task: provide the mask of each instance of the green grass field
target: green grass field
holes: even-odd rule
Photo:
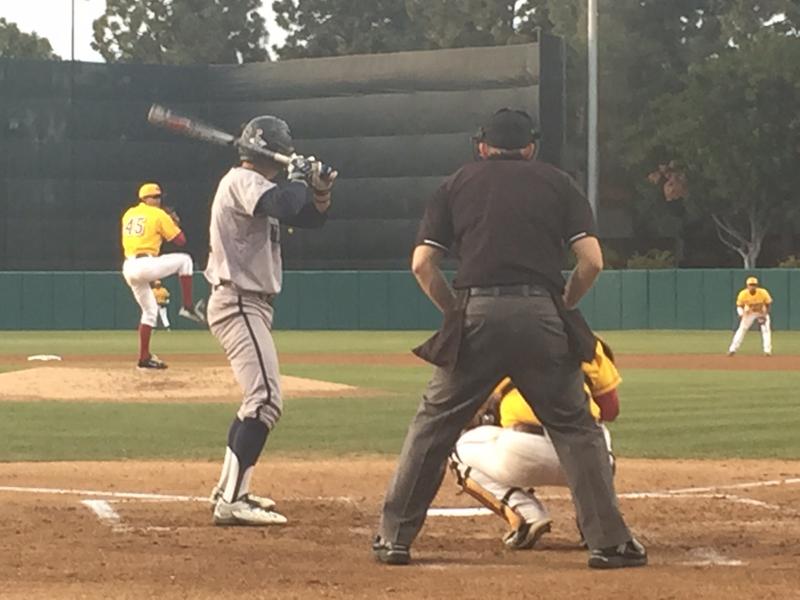
[[[759,457],[800,458],[800,399],[800,373],[788,371],[710,371],[631,369],[623,371],[622,414],[612,427],[617,454],[628,457]],[[428,335],[422,332],[276,332],[279,353],[310,354],[307,362],[284,364],[283,373],[344,383],[375,390],[373,396],[344,399],[306,398],[288,400],[283,418],[268,443],[270,451],[301,456],[383,453],[396,453],[431,370],[424,366],[314,365],[313,354],[348,353],[390,354],[406,352]],[[0,403],[0,460],[100,460],[146,458],[220,459],[228,426],[236,407],[230,404],[112,404],[45,401]],[[0,372],[21,367],[7,357],[34,354],[131,356],[136,344],[134,332],[1,332],[0,337]],[[724,353],[731,335],[726,331],[620,331],[603,334],[619,354]],[[156,334],[154,346],[164,358],[176,353],[221,354],[220,348],[209,333],[198,331]],[[775,354],[800,355],[800,332],[777,332],[774,337]],[[759,354],[759,335],[751,332],[741,354]]]

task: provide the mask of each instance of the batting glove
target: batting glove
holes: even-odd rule
[[[313,168],[313,161],[307,158],[299,155],[293,155],[290,163],[288,167],[287,174],[289,181],[296,181],[301,182],[307,185]]]
[[[334,182],[339,173],[331,167],[315,160],[313,162],[309,182],[315,193],[322,195],[330,193]]]

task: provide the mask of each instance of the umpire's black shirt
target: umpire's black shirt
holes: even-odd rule
[[[544,284],[561,294],[565,284],[561,271],[565,264],[565,248],[576,240],[596,234],[592,213],[588,202],[569,176],[549,164],[518,158],[493,158],[465,165],[444,181],[428,204],[418,232],[417,245],[425,244],[456,253],[461,261],[453,284],[457,288],[535,283]]]

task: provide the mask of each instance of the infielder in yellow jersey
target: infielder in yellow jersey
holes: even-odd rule
[[[507,377],[496,388],[473,423],[485,423],[464,432],[457,442],[450,464],[460,487],[506,521],[510,527],[503,539],[506,546],[513,549],[530,549],[544,533],[550,531],[552,521],[547,510],[535,495],[532,487],[545,485],[567,487],[566,479],[553,445],[532,408],[511,381]],[[622,380],[613,362],[613,355],[609,347],[598,338],[593,362],[581,364],[585,380],[584,387],[592,414],[603,432],[610,462],[614,464],[609,431],[602,422],[614,420],[619,412],[619,402],[616,390]]]
[[[168,309],[170,293],[162,284],[161,280],[157,280],[151,284],[153,292],[158,308],[158,315],[165,329],[170,330],[170,324],[168,316]]]
[[[139,203],[125,211],[121,221],[121,235],[124,254],[123,275],[142,311],[139,329],[139,352],[138,369],[165,369],[167,365],[150,352],[150,335],[157,322],[158,306],[150,285],[153,281],[178,273],[183,303],[178,315],[197,322],[205,322],[200,302],[194,307],[192,303],[192,282],[193,264],[191,256],[185,253],[172,253],[159,256],[163,240],[183,246],[187,241],[177,222],[177,215],[169,213],[161,208],[161,187],[154,183],[146,183],[139,188]]]
[[[734,335],[728,351],[728,356],[733,356],[740,346],[746,333],[756,320],[759,324],[762,335],[762,343],[764,355],[770,356],[772,352],[770,317],[769,313],[772,302],[772,298],[766,289],[759,287],[758,278],[750,276],[746,280],[746,287],[737,294],[736,309],[740,319],[740,324]]]

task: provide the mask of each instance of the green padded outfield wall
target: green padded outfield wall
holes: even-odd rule
[[[169,203],[178,209],[188,240],[188,250],[199,264],[206,264],[209,204],[218,180],[234,161],[233,151],[182,138],[147,125],[146,116],[152,101],[189,112],[233,132],[254,115],[275,114],[290,122],[299,153],[318,155],[341,171],[328,224],[320,231],[283,233],[283,253],[289,269],[405,269],[425,202],[444,176],[472,158],[471,135],[499,107],[527,108],[543,132],[541,158],[560,165],[564,135],[564,52],[561,38],[544,35],[539,43],[497,47],[393,53],[232,65],[192,66],[81,63],[0,59],[0,270],[116,270],[120,269],[119,218],[144,180],[161,181]]]
[[[746,275],[755,274],[773,296],[772,323],[775,330],[800,330],[800,269],[758,269],[752,270],[692,270],[605,271],[580,306],[592,326],[599,330],[636,329],[733,329],[737,322],[734,303],[736,293],[743,288]],[[393,330],[433,330],[440,324],[440,315],[419,289],[409,271],[290,271],[285,274],[284,289],[276,305],[276,329]],[[116,272],[0,272],[0,330],[59,329],[136,329],[140,312],[120,274]],[[177,317],[179,291],[175,277],[164,280],[174,300],[170,305],[170,316],[175,328],[198,328],[193,324]],[[208,287],[200,273],[195,278],[196,296],[208,294]]]

